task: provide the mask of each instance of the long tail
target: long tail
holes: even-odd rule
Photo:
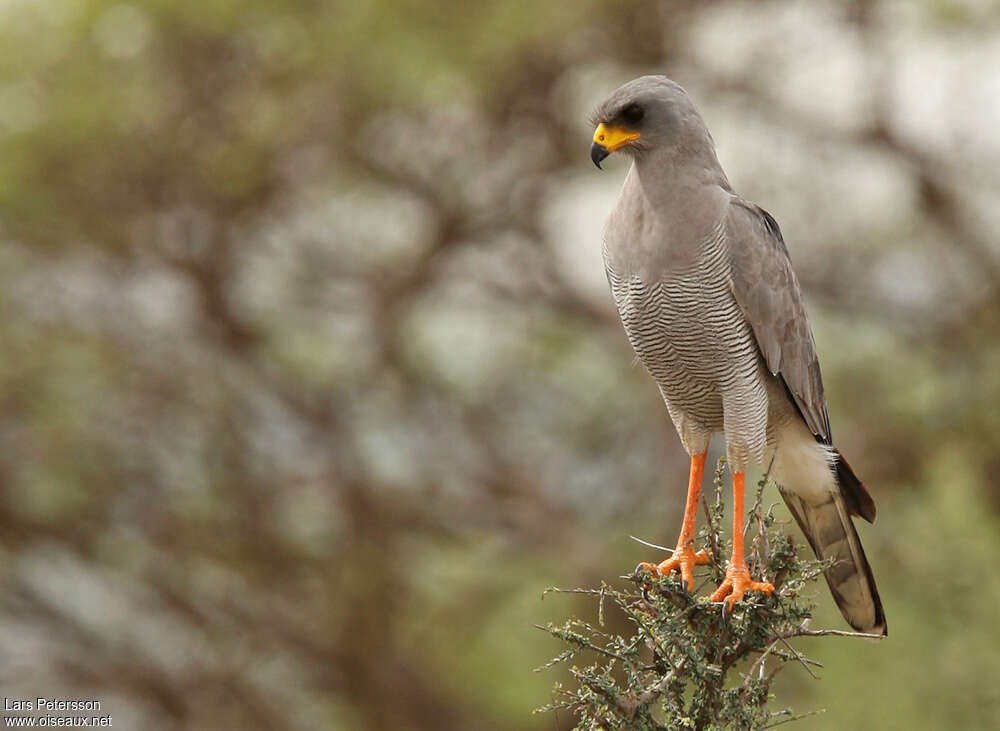
[[[835,600],[847,622],[858,631],[887,634],[886,620],[874,577],[851,518],[855,514],[873,523],[876,516],[875,504],[868,492],[839,452],[818,442],[800,419],[785,424],[776,436],[777,447],[765,458],[772,466],[771,473],[785,502],[819,559],[833,559],[832,566],[825,571],[825,577]]]
[[[806,496],[779,486],[783,499],[805,535],[817,557],[822,560],[834,558],[832,566],[824,572],[833,597],[845,618],[851,626],[860,631],[887,635],[887,624],[874,577],[851,517],[856,514],[873,523],[875,516],[875,505],[867,491],[840,454],[836,450],[834,467],[838,489],[827,491],[822,496],[811,493]]]

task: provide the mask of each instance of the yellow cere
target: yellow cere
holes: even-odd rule
[[[640,133],[617,126],[609,126],[602,123],[597,126],[594,135],[594,142],[603,146],[611,153],[628,143],[639,138]]]

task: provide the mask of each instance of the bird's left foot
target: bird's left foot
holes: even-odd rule
[[[745,593],[749,591],[760,591],[770,596],[775,588],[770,582],[759,582],[751,579],[746,563],[742,561],[735,563],[731,561],[726,571],[726,576],[724,580],[708,599],[713,602],[726,601],[728,609],[732,610],[734,604],[743,598]]]

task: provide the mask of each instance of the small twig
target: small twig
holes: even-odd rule
[[[541,672],[558,664],[566,661],[572,658],[577,652],[576,648],[571,648],[564,651],[544,664],[533,669],[533,672]]]
[[[657,683],[638,694],[635,699],[637,707],[644,705],[652,700],[665,690],[677,674],[682,672],[688,661],[688,658],[683,658],[678,665],[674,667],[660,679]]]
[[[703,512],[705,514],[709,529],[708,532],[708,539],[709,549],[715,562],[719,561],[720,552],[717,538],[718,534],[718,530],[715,524],[713,513],[703,493],[701,497]]]
[[[818,679],[818,677],[810,668],[804,656],[800,653],[788,642],[786,638],[782,636],[783,637],[779,637],[779,641],[783,643],[794,656],[796,660],[800,662],[812,679]]]
[[[603,592],[603,589],[587,589],[581,588],[567,589],[555,587],[549,587],[542,591],[542,598],[544,599],[545,595],[549,593],[553,593],[584,594],[600,596]]]
[[[716,521],[716,511],[721,512],[722,500],[722,481],[726,462],[724,458],[720,458],[717,464],[713,483],[715,487],[715,506],[710,508],[703,494],[702,501],[709,529],[708,532],[709,548],[713,558],[713,565],[717,570],[722,562],[721,547],[719,543],[720,527]]]
[[[878,640],[883,640],[886,636],[879,634],[827,629],[821,630],[816,630],[800,629],[787,637],[808,636],[832,636],[853,637]]]
[[[744,681],[741,686],[744,690],[748,686],[759,666],[763,670],[762,665],[774,649],[779,641],[777,638],[763,651],[758,659],[752,664],[747,673]]]
[[[790,717],[764,727],[766,729],[773,728],[780,725],[802,719],[811,716],[825,713],[826,709],[819,709],[813,711],[807,712]],[[788,712],[779,712],[777,715]]]
[[[665,551],[669,553],[674,553],[675,549],[662,546],[646,541],[635,536],[630,535],[629,537],[633,540],[639,543],[648,547],[657,549]]]
[[[584,643],[574,642],[587,649],[623,662],[628,661],[625,657],[617,653],[605,649],[592,643]],[[534,627],[546,632],[566,641],[574,641],[570,638],[564,635],[568,634],[556,628],[547,627],[534,623]]]
[[[795,657],[781,650],[773,649],[770,654],[785,660],[795,660]],[[820,662],[804,656],[803,655],[802,660],[818,668],[824,668],[825,666]],[[752,650],[750,651],[759,653],[764,651],[758,650]],[[777,639],[772,645],[773,646],[777,643]]]
[[[627,699],[619,697],[604,687],[597,683],[587,681],[581,678],[581,681],[592,690],[606,699],[619,711],[624,715],[627,720],[632,720],[638,707]],[[614,719],[607,718],[605,722],[610,726]]]

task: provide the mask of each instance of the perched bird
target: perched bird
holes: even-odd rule
[[[639,564],[657,576],[678,570],[691,591],[693,566],[708,562],[704,550],[694,551],[694,525],[709,440],[713,434],[723,432],[733,481],[733,553],[723,582],[709,598],[731,606],[749,591],[773,592],[772,584],[751,579],[744,556],[743,529],[745,468],[752,462],[768,466],[783,498],[819,559],[834,558],[824,575],[846,620],[857,630],[886,634],[886,621],[872,572],[851,519],[855,514],[873,523],[877,511],[871,496],[833,444],[819,363],[800,288],[778,225],[768,212],[735,194],[718,160],[713,140],[684,88],[664,76],[643,76],[620,87],[597,107],[591,157],[596,165],[617,150],[632,160],[619,200],[605,227],[603,253],[607,276],[624,329],[640,361],[655,379],[691,463],[685,514],[674,554],[657,565]]]

